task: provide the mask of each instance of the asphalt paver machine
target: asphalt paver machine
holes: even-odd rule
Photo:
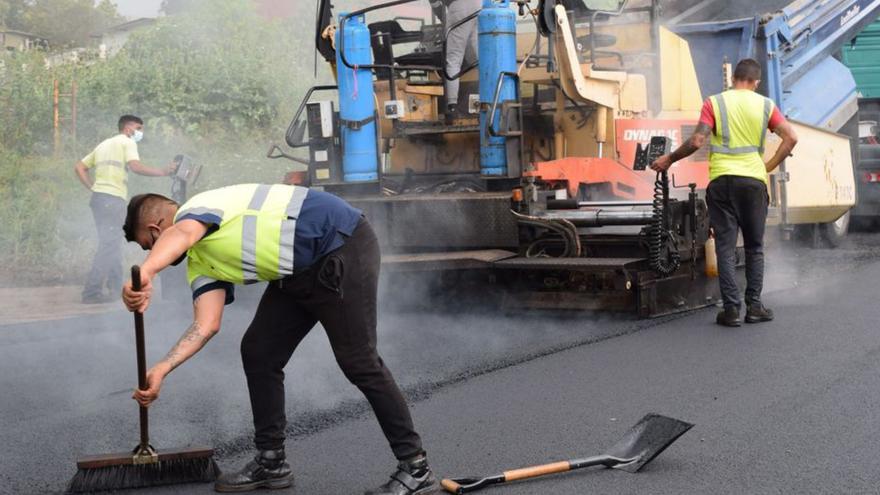
[[[458,303],[500,305],[505,307],[623,311],[649,318],[717,303],[718,285],[704,271],[704,246],[710,232],[703,192],[708,181],[705,152],[659,176],[645,167],[653,157],[687,138],[695,125],[703,97],[687,40],[661,25],[661,1],[551,0],[532,1],[484,0],[481,8],[455,24],[445,25],[441,1],[396,0],[334,15],[329,0],[319,3],[315,35],[316,47],[331,68],[337,84],[314,86],[305,95],[285,136],[289,148],[308,150],[308,159],[275,148],[270,156],[294,158],[306,168],[287,175],[285,181],[319,187],[343,197],[366,212],[382,243],[383,271],[393,284],[429,279],[437,294],[453,294]],[[475,28],[479,55],[455,73],[448,73],[445,62],[451,32]],[[455,78],[460,84],[458,102],[447,102],[444,83]],[[717,79],[722,80],[722,60],[717,60]]]

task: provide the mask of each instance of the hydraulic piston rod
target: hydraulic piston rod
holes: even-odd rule
[[[634,225],[646,225],[650,223],[653,215],[652,210],[634,210],[584,209],[577,210],[552,210],[536,215],[538,218],[550,220],[557,219],[564,219],[569,221],[579,227],[594,227],[611,226]]]

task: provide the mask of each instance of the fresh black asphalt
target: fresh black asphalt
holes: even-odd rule
[[[880,485],[875,452],[880,430],[875,420],[880,398],[875,382],[880,370],[880,341],[876,329],[880,267],[875,235],[863,235],[843,250],[802,250],[770,254],[767,302],[778,313],[776,322],[727,330],[713,325],[713,309],[646,322],[615,316],[502,315],[488,311],[453,314],[386,314],[381,318],[380,351],[413,403],[413,415],[437,474],[457,476],[483,474],[532,464],[601,453],[645,413],[653,411],[690,421],[698,425],[637,475],[611,470],[591,470],[490,489],[498,494],[577,493],[665,494],[698,493],[879,493]],[[129,393],[135,380],[131,316],[122,310],[104,316],[0,328],[0,446],[0,493],[60,492],[74,471],[77,455],[128,450],[137,442],[137,411]],[[297,475],[296,494],[353,494],[384,481],[395,463],[376,424],[356,390],[347,383],[333,361],[325,338],[318,327],[296,353],[287,369],[289,433],[288,452]],[[197,444],[215,445],[222,469],[234,469],[247,458],[251,431],[248,402],[237,344],[260,293],[250,287],[228,311],[222,332],[201,353],[171,375],[151,412],[152,442],[158,449]],[[150,309],[146,318],[149,362],[161,357],[186,326],[189,308],[165,302]],[[211,493],[210,486],[191,485],[142,491],[146,493]]]

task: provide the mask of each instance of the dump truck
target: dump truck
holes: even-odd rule
[[[880,1],[823,2],[821,10],[806,6],[817,2],[794,2],[771,14],[730,19],[731,31],[712,29],[689,2],[593,0],[483,1],[483,7],[455,25],[445,25],[426,1],[400,0],[378,3],[356,11],[332,13],[329,1],[319,2],[315,37],[317,49],[331,67],[337,84],[312,86],[299,106],[284,138],[289,148],[307,150],[308,158],[274,145],[268,156],[290,158],[306,166],[285,179],[336,193],[365,211],[383,243],[383,271],[393,285],[429,278],[437,294],[456,294],[456,300],[508,307],[624,311],[648,318],[718,303],[718,283],[703,270],[709,229],[704,192],[708,182],[707,152],[702,152],[659,175],[645,168],[651,159],[681,143],[694,130],[703,98],[725,87],[725,64],[747,55],[761,59],[766,76],[762,90],[795,120],[802,144],[770,182],[772,214],[769,221],[786,233],[799,225],[835,225],[855,203],[850,137],[839,133],[852,116],[796,108],[789,95],[806,91],[802,86],[828,86],[828,72],[815,73],[814,67],[831,68],[832,54],[869,18],[877,17]],[[452,75],[444,64],[449,34],[477,21],[479,59]],[[461,83],[458,102],[446,102],[444,83],[455,78]],[[718,51],[708,47],[707,39],[717,41]],[[767,154],[776,150],[768,138]]]
[[[854,40],[841,50],[841,59],[852,72],[858,87],[860,120],[859,136],[860,140],[858,164],[856,168],[857,204],[853,211],[853,220],[869,228],[880,229],[880,21],[876,21],[860,32]]]

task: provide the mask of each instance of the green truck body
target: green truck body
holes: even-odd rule
[[[871,99],[880,98],[880,21],[875,21],[863,30],[855,39],[853,43],[842,50],[843,61],[852,71],[862,98]]]

